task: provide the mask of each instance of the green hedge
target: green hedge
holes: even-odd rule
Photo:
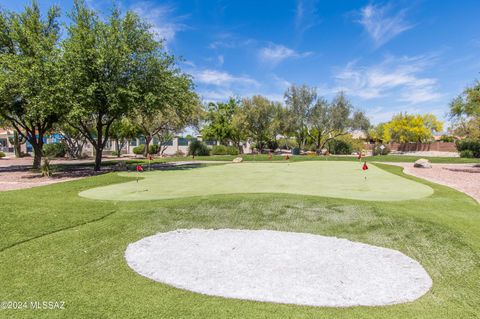
[[[211,154],[214,155],[238,155],[239,153],[239,149],[233,146],[216,145],[212,147]]]
[[[132,150],[134,154],[139,155],[143,155],[144,149],[145,149],[145,145],[143,144],[141,144],[133,148],[133,150]]]
[[[44,144],[43,147],[42,152],[43,150],[43,156],[48,157],[56,157],[56,158],[60,157],[64,157],[66,153],[66,146],[62,143],[53,143],[49,144]]]
[[[327,147],[329,151],[331,154],[340,155],[347,155],[352,154],[353,150],[352,144],[347,141],[339,139],[336,139],[329,142],[328,143]]]
[[[145,149],[145,145],[143,144],[141,144],[133,148],[133,153],[137,155],[143,155]],[[149,154],[154,155],[158,153],[159,149],[159,145],[155,144],[151,144],[150,146],[149,144]]]
[[[7,155],[3,152],[0,152],[0,158],[2,158],[6,156]]]
[[[456,141],[456,145],[457,149],[460,153],[461,158],[462,157],[469,157],[480,158],[480,139],[463,139],[465,140],[460,140]]]
[[[206,144],[200,141],[196,140],[194,140],[189,144],[188,151],[188,155],[195,156],[209,156],[210,154],[210,150]]]

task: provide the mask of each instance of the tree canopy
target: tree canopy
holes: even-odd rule
[[[454,129],[459,135],[463,135],[480,138],[480,81],[476,81],[474,85],[466,88],[463,92],[450,103],[450,115],[455,121]]]
[[[95,169],[99,171],[103,150],[108,140],[112,124],[131,112],[135,108],[141,108],[144,113],[157,110],[167,104],[175,108],[179,105],[172,105],[178,101],[174,99],[165,100],[176,88],[164,93],[163,89],[169,85],[174,86],[180,83],[162,82],[165,72],[154,74],[158,69],[167,70],[172,58],[163,51],[162,43],[156,40],[148,25],[133,12],[128,11],[123,17],[118,9],[114,8],[107,19],[102,19],[81,0],[75,0],[71,15],[72,23],[68,27],[68,36],[64,43],[64,63],[65,81],[69,94],[68,100],[70,108],[69,123],[83,134],[93,146],[96,152]],[[176,99],[182,98],[175,95]]]
[[[20,13],[0,11],[0,115],[10,123],[21,136],[27,139],[34,149],[34,156],[33,167],[38,168],[40,164],[42,155],[43,137],[65,114],[65,92],[62,86],[62,70],[60,66],[61,52],[59,46],[60,31],[58,20],[60,9],[54,6],[48,10],[46,17],[42,16],[38,3],[34,1]]]
[[[381,140],[384,142],[397,142],[401,143],[410,142],[428,142],[432,140],[434,133],[439,132],[443,130],[443,123],[438,120],[435,115],[431,114],[423,114],[425,115],[415,114],[400,113],[393,116],[392,120],[386,123],[380,123],[371,133],[377,140]]]

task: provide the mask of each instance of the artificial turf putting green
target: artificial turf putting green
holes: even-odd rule
[[[127,201],[132,200],[153,200],[197,196],[204,196],[222,194],[249,193],[283,193],[364,200],[385,201],[396,201],[422,198],[430,195],[434,192],[429,186],[389,173],[371,164],[366,172],[362,171],[362,164],[358,162],[344,162],[337,161],[333,162],[261,163],[249,163],[218,165],[185,170],[156,171],[140,173],[121,173],[120,176],[142,177],[138,183],[134,181],[95,188],[81,192],[80,196],[94,199]]]
[[[428,185],[435,190],[432,196],[414,200],[391,202],[356,200],[287,194],[238,194],[139,202],[131,201],[119,202],[93,200],[77,196],[79,192],[94,187],[110,185],[129,180],[116,174],[106,174],[81,180],[17,191],[0,192],[0,301],[28,302],[33,301],[65,301],[64,310],[34,309],[0,309],[0,318],[116,318],[120,319],[161,318],[209,319],[312,318],[347,319],[371,318],[382,319],[448,319],[453,318],[472,319],[479,318],[480,306],[480,205],[471,198],[450,188],[430,183],[401,173],[401,167],[378,166],[401,177]],[[298,306],[212,297],[174,288],[142,277],[130,269],[123,257],[128,244],[160,232],[167,232],[181,228],[217,229],[221,228],[278,230],[332,236],[398,250],[421,263],[433,280],[433,288],[419,299],[409,303],[380,307],[359,307],[343,308]]]

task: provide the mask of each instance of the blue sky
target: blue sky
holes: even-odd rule
[[[239,0],[235,1],[217,0],[183,0],[171,1],[149,0],[144,1],[118,0],[117,4],[124,10],[134,10],[151,24],[158,36],[166,39],[166,49],[185,60],[181,64],[183,70],[193,75],[199,95],[206,101],[220,101],[232,96],[249,96],[260,94],[282,102],[285,89],[291,84],[305,84],[317,87],[319,94],[331,99],[340,90],[345,91],[356,107],[363,109],[374,123],[390,119],[393,114],[403,111],[411,113],[431,112],[442,118],[447,114],[449,101],[480,76],[480,0],[371,1],[301,0]],[[59,5],[64,15],[72,5],[72,0],[43,1],[39,3],[44,9],[53,4]],[[89,5],[107,14],[112,0],[88,0]],[[12,10],[19,10],[30,1],[23,0],[1,1],[3,7]]]

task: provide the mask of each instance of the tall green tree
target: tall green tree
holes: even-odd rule
[[[118,9],[114,8],[107,19],[102,19],[93,11],[87,7],[83,0],[75,0],[73,9],[70,15],[72,22],[68,27],[68,36],[64,42],[64,63],[63,67],[65,83],[69,93],[68,100],[70,109],[69,123],[83,134],[93,146],[95,150],[95,170],[100,170],[103,150],[109,138],[111,126],[114,122],[130,112],[138,103],[141,98],[141,90],[136,85],[138,77],[144,73],[145,61],[153,56],[161,55],[161,43],[155,40],[147,25],[134,13],[129,11],[123,17]]]
[[[228,145],[231,143],[238,148],[241,153],[243,152],[242,142],[245,138],[245,130],[240,118],[236,116],[240,109],[240,101],[231,97],[226,103],[221,102],[215,103],[209,103],[206,113],[206,124],[201,131],[204,140],[215,140],[224,145]]]
[[[182,72],[176,65],[174,57],[164,53],[158,56],[152,56],[145,60],[144,65],[134,81],[135,85],[139,90],[139,95],[135,102],[135,107],[131,113],[134,123],[138,126],[140,133],[145,137],[145,146],[144,155],[148,156],[149,146],[154,137],[168,133],[181,131],[187,126],[195,123],[197,118],[200,113],[200,104],[197,96],[193,89],[193,83],[190,77]]]
[[[477,136],[480,129],[480,81],[476,81],[474,85],[465,89],[461,94],[450,103],[450,114],[454,120],[458,123],[464,124],[463,127],[466,128],[463,132],[472,137]]]
[[[300,86],[292,85],[285,93],[285,103],[288,110],[288,116],[286,119],[288,123],[288,131],[294,134],[298,144],[301,149],[304,149],[308,135],[307,128],[308,117],[317,99],[317,94],[315,88],[312,88],[305,85]]]
[[[38,3],[34,1],[20,13],[0,12],[0,113],[18,133],[20,137],[25,139],[31,144],[34,151],[33,168],[39,168],[41,161],[44,135],[61,119],[66,110],[64,102],[65,97],[62,85],[62,70],[60,66],[61,53],[59,46],[60,29],[58,23],[59,11],[58,7],[51,7],[45,17],[42,16]]]
[[[262,96],[257,95],[250,98],[246,98],[242,100],[241,108],[238,113],[236,121],[242,124],[246,131],[248,136],[254,141],[257,148],[262,151],[266,144],[268,142],[275,138],[274,134],[275,134],[274,128],[272,124],[275,117],[277,108],[279,103],[275,103]]]
[[[369,121],[363,112],[355,109],[342,91],[329,103],[323,98],[317,99],[316,103],[309,111],[307,117],[307,133],[314,143],[318,153],[322,150],[327,143],[341,136],[346,135],[355,130],[367,131],[370,125]]]

